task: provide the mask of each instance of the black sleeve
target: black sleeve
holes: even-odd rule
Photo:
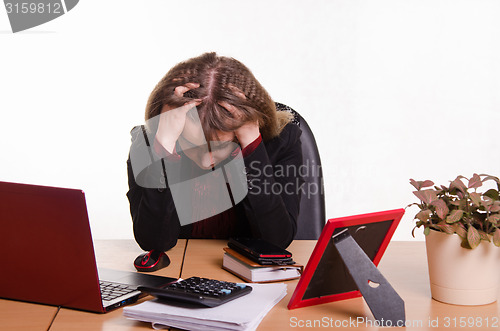
[[[247,175],[248,189],[248,195],[242,202],[254,237],[264,239],[284,248],[288,247],[297,232],[297,221],[303,180],[299,170],[302,163],[302,154],[300,138],[301,130],[294,124],[290,123],[283,129],[282,133],[267,144],[261,142],[253,152],[244,158]]]
[[[180,224],[172,196],[164,175],[165,163],[164,159],[153,159],[150,157],[151,149],[147,146],[140,127],[137,127],[132,130],[132,144],[127,162],[128,181],[129,189],[127,195],[130,205],[130,210],[133,222],[133,229],[135,238],[140,247],[147,251],[155,249],[165,251],[176,245],[180,230]],[[146,165],[138,166],[136,161],[131,161],[131,156],[136,160],[141,159]],[[137,174],[133,172],[138,169]]]

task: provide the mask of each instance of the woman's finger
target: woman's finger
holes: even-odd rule
[[[176,87],[174,90],[174,94],[179,97],[183,97],[184,93],[192,89],[198,88],[201,85],[197,83],[186,83],[185,85],[181,85]]]
[[[234,118],[241,118],[242,116],[242,114],[240,110],[236,107],[232,105],[225,101],[218,102],[218,104],[223,107],[229,112],[233,115]]]
[[[240,98],[246,100],[246,97],[242,90],[241,90],[235,86],[231,84],[229,84],[229,88],[234,94],[235,95]]]
[[[201,99],[197,99],[193,101],[191,101],[186,103],[181,107],[179,108],[183,111],[186,112],[202,103],[201,102],[203,101]]]

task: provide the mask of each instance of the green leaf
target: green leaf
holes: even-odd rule
[[[455,230],[453,226],[449,224],[442,222],[438,223],[440,224],[436,224],[436,226],[439,230],[448,234],[454,234],[455,232]]]
[[[427,235],[425,236],[429,235],[430,231],[430,228],[429,227],[425,227],[424,231],[424,235]]]
[[[446,219],[446,223],[450,223],[449,224],[457,222],[461,219],[464,213],[463,210],[453,210],[450,214]]]
[[[500,181],[498,177],[493,176],[485,174],[481,174],[480,176],[484,176],[486,178],[483,178],[483,182],[490,180],[492,180],[496,182],[498,184],[500,184]]]
[[[489,236],[483,231],[479,230],[478,231],[480,238],[480,240],[486,241],[490,242]]]
[[[439,218],[443,220],[444,220],[449,212],[449,209],[444,200],[440,199],[438,199],[434,201],[430,204],[432,205],[436,208],[436,212]]]
[[[458,235],[463,239],[466,239],[467,235],[467,232],[465,228],[462,223],[455,223],[452,225],[454,229],[454,232]]]
[[[430,216],[432,212],[430,210],[426,209],[421,211],[414,217],[417,219],[418,219],[423,222],[427,222],[428,221]]]
[[[493,242],[495,246],[500,247],[500,229],[497,228],[493,235]]]
[[[469,244],[472,249],[476,248],[479,244],[481,239],[480,235],[476,229],[472,226],[470,226],[467,233],[467,240]]]
[[[470,197],[475,206],[480,207],[481,205],[481,194],[475,192],[471,192],[473,193],[470,193]]]
[[[450,204],[458,207],[458,209],[465,209],[466,201],[464,200],[457,200],[453,201],[450,201]]]
[[[433,201],[437,199],[437,196],[435,191],[431,189],[427,189],[429,190],[415,191],[413,192],[421,201],[427,204],[429,204]]]
[[[458,176],[455,180],[451,182],[450,189],[456,188],[457,189],[463,193],[465,193],[467,189],[463,182],[462,183],[461,178],[466,178],[462,176]]]
[[[445,191],[439,187],[438,186],[434,186],[434,189],[436,193],[438,196],[442,194],[444,194]]]
[[[493,204],[487,207],[487,210],[493,213],[500,212],[500,201],[494,201]]]
[[[468,188],[477,188],[482,186],[482,181],[479,175],[478,174],[474,174],[472,178],[470,179],[468,184]]]
[[[426,180],[422,182],[421,186],[422,188],[426,187],[430,187],[434,185],[434,181],[433,183],[431,180]]]
[[[496,213],[498,214],[492,214],[488,216],[487,220],[491,223],[495,225],[497,225],[500,220],[500,214]]]
[[[483,196],[483,200],[482,202],[483,206],[487,207],[492,205],[493,204],[495,200],[494,200],[487,196]]]
[[[414,186],[417,190],[421,190],[421,188],[433,186],[434,184],[433,182],[429,180],[421,181],[415,181],[414,179],[410,179],[410,184]]]
[[[413,179],[410,179],[410,184],[414,186],[416,188],[414,189],[420,190],[420,186],[418,182]]]
[[[500,200],[499,193],[498,191],[494,189],[489,189],[491,190],[487,190],[483,195],[488,197],[492,199],[493,200]]]
[[[464,239],[461,243],[461,247],[468,249],[472,249],[471,248],[468,241],[466,240],[468,239]]]
[[[479,176],[485,176],[485,179],[484,177],[483,182],[490,180],[492,180],[496,182],[497,183],[497,187],[499,191],[500,189],[500,181],[498,177],[492,176],[486,174],[482,174]]]

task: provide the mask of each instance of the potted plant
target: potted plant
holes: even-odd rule
[[[415,228],[424,227],[432,297],[437,300],[448,303],[463,305],[475,305],[486,304],[497,301],[500,278],[500,180],[495,176],[475,174],[469,179],[460,175],[448,185],[435,186],[431,180],[417,181],[410,179],[410,183],[417,189],[413,192],[420,202],[411,204],[419,207],[420,211],[415,215],[416,225],[412,232],[413,236]],[[484,182],[489,182],[493,187],[488,189]]]

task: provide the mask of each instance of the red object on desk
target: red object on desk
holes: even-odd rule
[[[349,228],[350,232],[353,237],[377,267],[404,213],[404,208],[386,211],[345,217],[328,220],[321,234],[288,305],[288,309],[292,309],[358,297],[361,295],[333,243],[332,235],[345,228]]]

